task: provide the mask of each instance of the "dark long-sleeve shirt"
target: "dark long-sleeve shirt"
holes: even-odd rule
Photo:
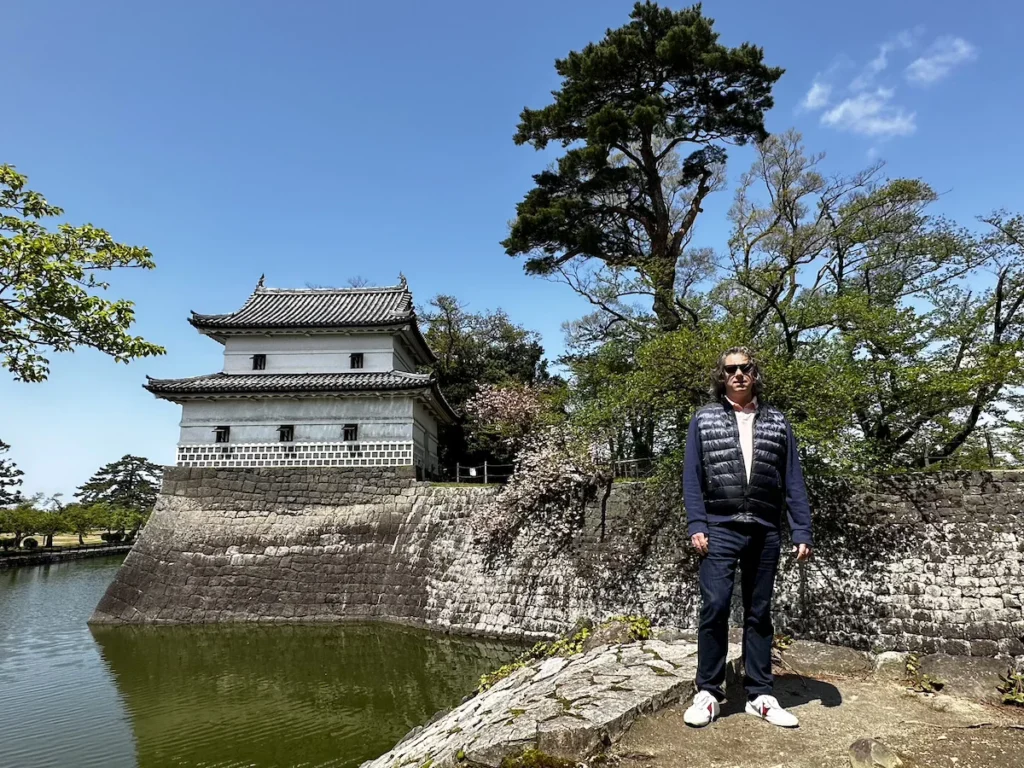
[[[812,544],[810,506],[799,457],[797,443],[791,427],[787,421],[787,455],[783,480],[788,519],[794,544],[804,543],[808,545]],[[702,451],[696,416],[690,423],[685,450],[683,478],[683,493],[689,534],[708,533],[708,520],[703,494],[704,476]]]

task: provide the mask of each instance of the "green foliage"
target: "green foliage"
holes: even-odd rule
[[[794,641],[790,635],[779,633],[781,634],[775,634],[773,639],[772,648],[779,651],[784,650],[790,647]]]
[[[623,615],[621,616],[614,616],[602,624],[602,626],[608,626],[614,623],[623,623],[627,625],[629,629],[629,634],[631,641],[637,642],[650,639],[652,635],[651,621],[649,617],[632,615]]]
[[[481,676],[478,693],[485,691],[513,673],[539,659],[558,656],[569,657],[582,652],[584,643],[591,633],[592,623],[586,620],[579,622],[569,632],[553,641],[540,641],[536,643],[527,651],[508,664],[504,665],[494,672]]]
[[[659,327],[670,331],[696,319],[696,309],[679,296],[680,277],[703,257],[685,251],[704,198],[716,187],[726,155],[722,145],[765,139],[764,114],[773,104],[771,89],[784,70],[764,65],[762,50],[746,43],[732,49],[719,43],[712,20],[704,16],[699,5],[676,11],[648,2],[635,4],[628,24],[607,32],[603,39],[554,62],[562,83],[546,108],[523,110],[514,141],[541,149],[554,142],[567,148],[554,167],[534,176],[535,186],[519,204],[509,236],[502,244],[510,256],[527,255],[527,272],[560,276],[572,285],[580,279],[575,267],[594,258],[614,276],[617,269],[632,268],[641,276],[634,288],[652,296]],[[692,151],[684,158],[679,153],[685,146]]]
[[[26,535],[37,532],[37,527],[40,522],[40,514],[31,501],[23,501],[15,507],[10,509],[0,509],[0,531],[10,532],[14,534],[15,547],[19,546],[22,540]]]
[[[905,667],[910,688],[915,691],[925,693],[932,693],[941,691],[944,686],[944,682],[938,678],[934,678],[926,674],[922,674],[920,670],[920,662],[919,657],[914,653],[909,654],[905,663]]]
[[[487,386],[531,385],[551,382],[539,335],[513,323],[503,311],[469,313],[453,296],[437,295],[417,313],[426,326],[425,336],[437,359],[433,371],[448,402],[460,416],[465,416],[466,403]],[[507,456],[495,452],[498,441],[468,430],[464,423],[442,428],[439,437],[440,460],[445,466],[454,467],[456,462],[476,464],[486,460],[507,460]]]
[[[80,545],[84,543],[83,537],[93,529],[99,527],[105,527],[100,518],[100,513],[105,511],[104,506],[91,507],[87,505],[73,503],[65,507],[62,514],[64,519],[67,531],[78,535]]]
[[[117,243],[106,231],[90,225],[59,224],[54,232],[45,228],[40,220],[61,215],[63,210],[50,204],[40,193],[25,188],[27,178],[9,165],[0,165],[0,363],[18,380],[33,382],[45,380],[50,370],[46,352],[70,351],[81,346],[94,348],[121,362],[164,353],[163,348],[128,333],[135,319],[132,301],[104,299],[96,293],[109,289],[109,283],[98,278],[99,274],[121,268],[153,269],[154,263],[148,249]]]
[[[768,399],[788,415],[800,441],[808,471],[886,471],[933,468],[992,468],[1024,461],[1024,408],[1024,216],[997,212],[981,219],[979,232],[965,229],[929,212],[937,196],[928,185],[916,179],[881,179],[879,166],[848,176],[819,173],[822,156],[807,155],[799,135],[790,131],[758,144],[758,160],[743,178],[730,213],[731,231],[726,254],[699,273],[689,271],[682,298],[695,310],[690,322],[667,331],[654,306],[623,312],[622,303],[635,286],[628,282],[591,283],[600,311],[570,326],[568,353],[562,360],[572,372],[566,409],[575,421],[607,446],[613,460],[647,461],[654,475],[665,462],[677,474],[688,424],[696,408],[708,401],[708,374],[721,350],[737,344],[756,349]]]
[[[21,497],[18,487],[23,483],[22,478],[24,474],[10,458],[0,458],[0,507],[20,503]],[[4,454],[9,450],[10,446],[0,439],[0,455]]]
[[[499,682],[518,670],[524,667],[534,659],[531,657],[523,656],[510,663],[503,665],[493,672],[485,674],[481,676],[477,692],[484,692]]]
[[[106,505],[117,512],[116,522],[107,526],[122,530],[126,528],[137,529],[154,506],[162,473],[162,468],[144,458],[125,454],[121,459],[104,465],[84,484],[77,489],[77,497],[83,505]],[[131,512],[137,513],[136,517],[128,519],[124,516]]]
[[[1000,675],[1002,684],[997,687],[998,691],[1003,694],[1003,704],[1014,705],[1024,707],[1024,671],[1019,671],[1011,665],[1008,669],[1006,675]]]

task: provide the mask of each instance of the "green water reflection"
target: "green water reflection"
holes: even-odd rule
[[[435,712],[455,704],[474,687],[480,675],[503,664],[518,651],[512,646],[434,634],[402,627],[378,625],[323,626],[95,627],[91,629],[130,717],[134,731],[137,763],[141,766],[188,765],[217,766],[355,766],[386,751],[411,728],[428,720]]]

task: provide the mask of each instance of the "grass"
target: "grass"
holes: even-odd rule
[[[55,534],[53,538],[53,546],[78,546],[79,543],[77,534]],[[100,537],[100,531],[96,531],[84,536],[83,539],[84,544],[89,545],[100,544],[104,543]],[[42,545],[45,536],[40,541],[40,545]]]

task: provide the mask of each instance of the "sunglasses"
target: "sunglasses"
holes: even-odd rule
[[[753,369],[753,363],[743,363],[745,364],[733,365],[725,365],[724,368],[725,373],[729,376],[733,376],[739,371],[746,375],[749,375]]]

